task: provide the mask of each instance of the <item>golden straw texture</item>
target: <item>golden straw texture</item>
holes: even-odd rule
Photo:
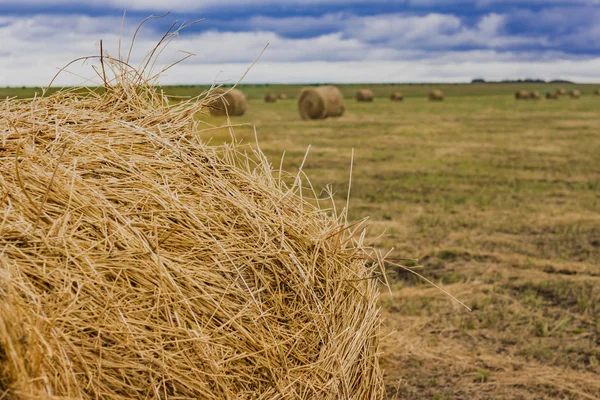
[[[403,93],[399,92],[393,92],[390,96],[390,100],[393,101],[402,101],[404,100],[404,96]]]
[[[381,319],[376,303],[378,291],[373,272],[381,261],[372,261],[372,250],[363,243],[362,225],[350,226],[342,218],[303,199],[301,177],[279,180],[259,150],[234,143],[209,147],[193,116],[206,106],[197,101],[170,102],[150,86],[129,84],[125,77],[102,93],[61,92],[47,97],[3,102],[0,117],[0,397],[11,399],[125,399],[138,398],[183,399],[381,399],[384,392],[378,358]]]
[[[430,101],[443,101],[444,99],[444,95],[442,91],[437,89],[434,89],[429,92],[428,97]]]
[[[338,117],[344,114],[345,108],[342,95],[340,91],[337,87],[330,85],[315,87],[310,87],[302,89],[298,99],[298,109],[302,119],[324,119],[330,117]]]
[[[243,116],[247,110],[247,99],[245,94],[241,91],[237,89],[225,89],[219,88],[212,91],[213,96],[212,101],[207,104],[210,110],[211,115],[216,116]]]
[[[362,89],[358,91],[357,91],[355,95],[356,100],[360,102],[372,102],[374,97],[373,92],[369,89]]]

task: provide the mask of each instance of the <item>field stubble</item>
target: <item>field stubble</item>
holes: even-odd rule
[[[582,86],[584,96],[578,100],[515,102],[512,95],[516,85],[447,85],[441,88],[447,96],[443,104],[426,101],[429,85],[374,86],[375,102],[361,104],[350,98],[357,87],[340,87],[346,98],[346,113],[340,118],[315,121],[301,121],[294,98],[300,88],[292,86],[244,87],[250,99],[247,115],[233,120],[236,138],[253,144],[255,125],[261,147],[276,166],[285,150],[283,169],[294,172],[302,163],[309,145],[310,151],[303,168],[319,195],[325,197],[325,188],[332,188],[339,209],[345,204],[352,150],[354,154],[350,219],[371,217],[373,237],[385,232],[379,242],[382,249],[395,248],[393,257],[419,259],[405,264],[458,297],[473,309],[470,313],[435,288],[402,269],[390,264],[388,270],[392,294],[382,287],[381,305],[389,334],[382,347],[388,398],[418,399],[475,399],[600,398],[600,169],[600,117],[597,110],[600,99],[590,95],[592,89]],[[290,99],[267,105],[261,100],[266,90],[288,94]],[[226,129],[204,131],[205,138],[217,143],[231,139]],[[201,87],[165,88],[172,95],[198,95]],[[31,96],[33,89],[0,89],[0,96]],[[389,102],[388,95],[398,89],[406,95],[404,103]],[[224,118],[203,117],[211,125],[224,124]],[[544,92],[545,86],[523,87]]]
[[[577,101],[565,98],[552,102],[515,102],[511,96],[488,93],[483,96],[450,97],[443,103],[429,103],[423,96],[396,103],[380,97],[370,104],[346,100],[347,111],[342,118],[319,121],[300,121],[293,99],[268,105],[251,99],[247,115],[233,122],[255,124],[261,146],[276,166],[285,150],[284,170],[298,170],[310,144],[311,148],[303,169],[320,195],[330,184],[340,208],[345,202],[351,154],[355,150],[350,217],[356,219],[371,215],[373,236],[386,232],[380,241],[381,248],[395,247],[394,257],[419,259],[416,271],[448,290],[472,308],[471,313],[434,288],[399,267],[388,266],[391,294],[382,289],[381,305],[390,335],[383,346],[388,398],[475,399],[598,398],[600,394],[600,122],[597,98],[588,95]],[[236,138],[253,143],[255,133],[251,125],[236,128]],[[229,137],[228,132],[213,131],[209,134],[216,143]],[[206,118],[209,123],[219,125],[223,119]]]

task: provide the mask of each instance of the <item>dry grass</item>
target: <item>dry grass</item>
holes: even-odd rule
[[[444,99],[444,95],[442,91],[438,89],[434,89],[429,92],[428,97],[430,101],[443,101]]]
[[[520,91],[515,92],[514,96],[516,100],[525,100],[530,98],[530,94],[528,91],[522,90],[518,90]]]
[[[279,96],[277,94],[270,92],[266,94],[264,98],[264,101],[268,103],[275,103],[279,98]]]
[[[350,219],[358,220],[369,214],[375,232],[387,232],[379,241],[383,248],[395,247],[394,256],[418,259],[415,270],[446,289],[472,308],[472,312],[463,309],[438,290],[389,264],[392,294],[381,295],[385,329],[393,333],[382,342],[382,360],[388,397],[403,399],[599,399],[600,341],[600,155],[598,97],[585,95],[578,101],[516,102],[510,95],[515,85],[487,85],[488,93],[456,96],[443,107],[426,99],[426,90],[407,98],[399,114],[398,104],[387,101],[372,103],[348,102],[345,115],[335,120],[301,121],[291,105],[262,106],[260,98],[251,102],[252,112],[242,120],[257,125],[263,150],[277,165],[285,149],[284,165],[293,171],[303,163],[307,145],[312,146],[302,170],[310,176],[317,191],[329,187],[345,205],[348,163],[355,148]],[[244,128],[237,131],[243,140],[253,141],[253,130]],[[356,87],[339,87],[350,99]],[[214,132],[215,141],[225,140],[227,133]],[[554,88],[539,86],[528,88],[543,91]],[[470,90],[471,84],[453,89]],[[380,93],[380,99],[387,98],[389,91]]]
[[[324,86],[303,88],[298,98],[298,110],[300,115],[303,120],[310,119],[325,119],[331,117],[339,117],[343,115],[345,109],[343,96],[337,87],[329,85]]]
[[[396,92],[398,91],[394,92],[390,95],[390,100],[393,101],[402,101],[404,100],[404,96],[402,92]]]
[[[210,110],[211,115],[216,116],[233,116],[237,117],[245,114],[247,110],[248,106],[246,95],[240,90],[234,88],[228,89],[217,88],[211,91],[211,100],[206,103],[207,108]]]
[[[373,93],[371,90],[367,89],[362,89],[358,91],[357,91],[355,95],[356,100],[360,102],[372,102],[374,97]]]
[[[234,138],[219,146],[208,145],[204,139],[217,127],[204,128],[194,118],[213,98],[173,103],[137,77],[139,73],[105,55],[102,66],[114,74],[113,80],[105,80],[106,93],[91,92],[84,96],[64,91],[45,97],[3,103],[0,120],[0,399],[99,399],[162,398],[242,399],[380,399],[383,393],[382,375],[378,365],[380,325],[372,251],[364,241],[363,224],[347,224],[345,211],[320,207],[301,172],[292,176],[274,170],[257,147],[240,146]]]

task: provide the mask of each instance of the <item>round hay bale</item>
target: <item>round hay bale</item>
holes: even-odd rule
[[[403,93],[399,92],[393,92],[390,96],[390,100],[393,101],[402,101],[404,100],[404,96]]]
[[[338,117],[344,114],[345,108],[342,95],[338,88],[334,86],[326,85],[325,86],[304,88],[301,92],[298,99],[298,107],[300,115],[302,119],[324,119],[330,117]]]
[[[435,89],[430,91],[428,97],[430,101],[442,101],[444,100],[444,96],[442,91],[437,89]]]
[[[600,88],[596,88],[598,89],[595,89],[594,93],[596,96],[600,96]]]
[[[264,98],[264,101],[268,103],[275,103],[278,99],[278,95],[277,95],[274,93],[267,93]]]
[[[281,100],[286,100],[288,99],[288,95],[284,93],[280,93],[278,96],[278,99]]]
[[[557,100],[559,96],[558,92],[556,91],[546,92],[546,99],[552,99]]]
[[[539,100],[541,97],[540,93],[537,91],[533,91],[529,94],[529,98],[535,100]]]
[[[210,101],[208,103],[210,114],[214,116],[243,116],[247,110],[247,99],[245,94],[241,91],[237,89],[227,89],[219,88],[212,91],[209,96]]]
[[[328,210],[321,210],[298,194],[302,184],[290,187],[275,178],[269,162],[259,149],[230,144],[215,147],[198,138],[201,127],[193,116],[205,106],[193,101],[172,103],[151,88],[128,83],[102,94],[91,92],[84,97],[72,91],[26,100],[6,100],[0,112],[2,159],[0,166],[0,391],[6,399],[275,399],[382,399],[385,393],[378,361],[381,318],[376,301],[378,291],[371,258],[357,232]]]
[[[557,91],[560,96],[563,96],[567,94],[567,93],[566,89],[563,88],[559,88],[561,89],[557,89],[559,90]]]
[[[367,89],[361,89],[356,93],[355,97],[357,101],[362,102],[372,102],[374,98],[373,92],[371,90]]]
[[[579,90],[574,89],[569,92],[569,96],[574,99],[579,99],[581,96],[581,91]]]
[[[515,99],[518,100],[525,100],[530,98],[530,94],[528,91],[522,90],[518,90],[520,91],[515,92]]]

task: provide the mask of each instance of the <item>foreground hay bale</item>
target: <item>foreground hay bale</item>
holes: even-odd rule
[[[539,100],[541,97],[540,93],[538,91],[534,91],[530,93],[529,94],[529,98],[535,100]]]
[[[288,99],[288,95],[284,93],[280,93],[278,96],[278,99],[281,100],[286,100]]]
[[[569,92],[569,96],[574,99],[579,99],[581,96],[581,91],[579,90],[572,90]]]
[[[553,91],[551,92],[547,92],[546,95],[546,99],[554,99],[554,100],[558,99],[559,95],[557,91]]]
[[[334,86],[327,85],[325,86],[304,88],[301,92],[298,99],[298,108],[302,119],[324,119],[330,117],[338,117],[344,114],[345,108],[342,95],[338,88]]]
[[[528,91],[522,90],[516,91],[514,96],[516,100],[525,100],[530,98],[530,94]]]
[[[374,98],[373,92],[371,90],[367,89],[361,89],[356,93],[355,97],[357,101],[362,102],[372,102]]]
[[[403,101],[404,97],[403,93],[399,92],[393,92],[390,96],[390,100],[393,101]]]
[[[275,103],[278,99],[278,95],[277,95],[274,93],[267,93],[264,98],[264,101],[268,103]]]
[[[435,89],[430,91],[428,97],[430,101],[443,101],[444,97],[443,92],[440,90]]]
[[[154,89],[125,82],[100,94],[91,92],[82,98],[68,91],[24,101],[4,101],[0,115],[0,390],[7,399],[136,399],[140,398],[249,399],[379,399],[383,397],[382,375],[378,366],[380,317],[376,303],[377,291],[368,250],[361,247],[360,231],[349,230],[343,220],[308,203],[298,194],[303,182],[288,186],[275,178],[269,163],[259,151],[251,157],[239,145],[209,146],[203,140],[194,115],[205,108],[200,102],[170,102]],[[333,88],[317,97],[325,103]]]
[[[212,91],[213,96],[211,101],[207,105],[212,116],[243,116],[247,110],[247,99],[245,94],[241,91],[237,89],[225,89],[219,88]]]

